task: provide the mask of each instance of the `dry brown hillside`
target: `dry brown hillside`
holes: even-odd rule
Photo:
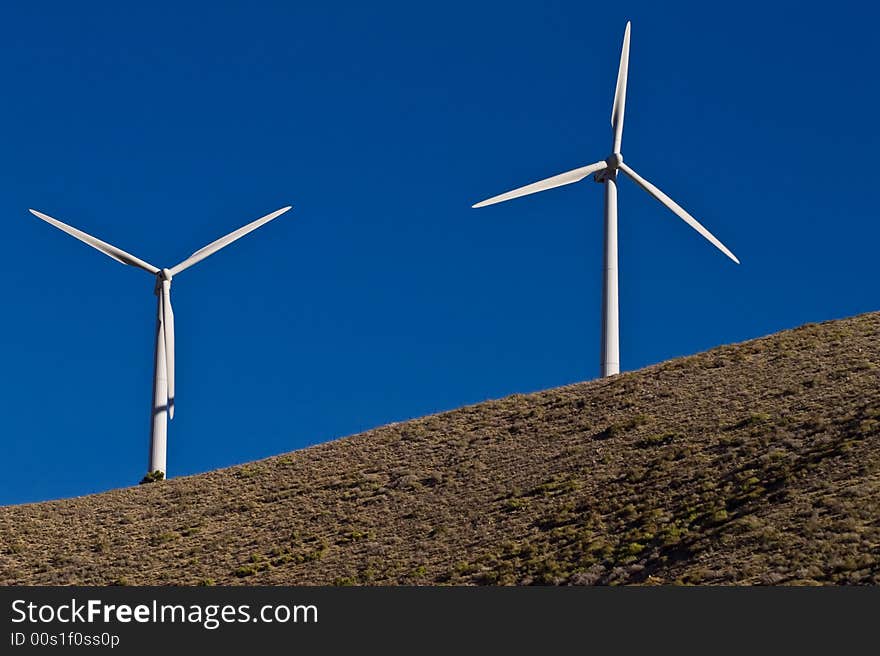
[[[308,449],[220,471],[81,498],[0,509],[0,582],[10,584],[405,584],[834,583],[880,584],[880,312],[798,329],[672,361],[616,377],[493,401],[375,430]]]

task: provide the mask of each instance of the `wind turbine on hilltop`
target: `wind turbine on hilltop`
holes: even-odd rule
[[[658,188],[643,178],[624,162],[621,152],[621,146],[625,106],[630,44],[631,22],[627,22],[625,30],[611,118],[613,133],[612,152],[606,159],[524,186],[477,203],[471,207],[478,208],[580,181],[594,173],[594,181],[605,184],[605,208],[603,298],[601,359],[601,376],[609,376],[619,373],[618,272],[617,241],[617,171],[622,171],[641,187],[684,221],[738,265],[738,260],[733,253],[687,212]]]
[[[174,319],[170,298],[170,288],[173,277],[247,234],[288,211],[291,207],[287,206],[252,222],[207,245],[173,267],[160,269],[118,248],[36,210],[29,210],[32,214],[123,264],[134,266],[156,276],[155,293],[158,297],[157,310],[157,328],[155,344],[155,366],[154,370],[148,479],[154,480],[165,477],[166,471],[167,433],[167,420],[174,417],[175,395],[175,366]]]

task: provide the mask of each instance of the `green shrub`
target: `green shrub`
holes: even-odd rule
[[[659,435],[650,436],[642,439],[637,442],[637,446],[643,448],[647,448],[666,445],[681,437],[678,433],[672,432],[667,432]]]
[[[880,426],[880,421],[873,419],[866,419],[861,421],[859,425],[859,431],[862,435],[866,435],[877,431]]]
[[[522,499],[518,498],[514,498],[506,501],[504,505],[504,510],[510,512],[518,510],[526,506],[526,502]]]
[[[157,482],[165,479],[165,473],[160,470],[155,470],[146,474],[139,484],[147,484]]]
[[[641,553],[645,549],[646,545],[638,542],[631,542],[624,548],[624,553],[629,556],[636,556]]]

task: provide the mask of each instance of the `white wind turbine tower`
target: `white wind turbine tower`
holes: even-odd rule
[[[739,260],[726,247],[687,212],[658,188],[643,178],[623,161],[621,146],[624,117],[630,44],[630,22],[626,24],[611,118],[613,133],[612,152],[606,159],[527,185],[480,202],[471,207],[478,208],[553,188],[577,182],[595,173],[594,180],[605,184],[605,201],[604,214],[605,220],[601,368],[601,376],[609,376],[619,373],[618,274],[617,241],[617,171],[622,171],[646,191],[664,205],[735,262],[739,265]]]
[[[175,395],[175,372],[174,319],[170,298],[170,288],[173,277],[247,234],[288,211],[291,207],[287,206],[252,222],[207,245],[173,267],[160,269],[120,249],[38,211],[29,209],[32,214],[123,264],[134,266],[156,276],[155,293],[158,297],[157,310],[157,327],[155,345],[155,361],[151,415],[150,449],[148,474],[155,475],[160,472],[163,478],[166,472],[167,420],[174,417]]]

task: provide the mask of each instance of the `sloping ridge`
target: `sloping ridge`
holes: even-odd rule
[[[640,371],[526,395],[517,395],[399,424],[254,463],[200,475],[69,500],[0,508],[0,582],[8,584],[335,584],[526,583],[556,584],[689,583],[880,583],[880,312],[801,328],[653,366]]]

